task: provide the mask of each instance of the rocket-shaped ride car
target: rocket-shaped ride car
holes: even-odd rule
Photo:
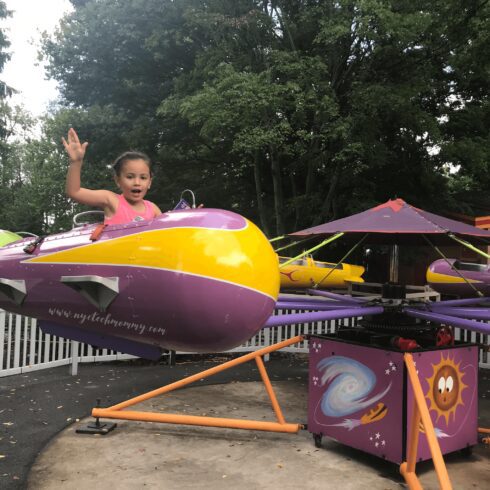
[[[490,265],[486,264],[463,262],[453,258],[437,260],[430,265],[426,273],[427,283],[435,290],[442,294],[463,297],[475,297],[475,292],[479,292],[486,296],[490,295]]]
[[[194,209],[167,212],[152,220],[103,227],[98,238],[93,234],[98,225],[87,225],[39,239],[27,238],[0,247],[0,308],[41,319],[40,327],[48,333],[150,358],[158,358],[163,349],[198,352],[223,351],[239,345],[254,335],[272,314],[279,292],[279,275],[277,257],[267,239],[257,227],[244,217],[228,211],[212,209]]]

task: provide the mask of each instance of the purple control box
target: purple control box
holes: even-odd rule
[[[403,352],[359,344],[329,336],[317,336],[309,339],[309,363],[308,429],[313,435],[318,445],[324,435],[344,444],[398,464],[405,461],[414,403],[414,399],[403,358]],[[448,348],[418,351],[412,354],[440,447],[443,454],[463,449],[477,444],[478,386],[478,348],[470,343]],[[417,459],[421,461],[432,458],[422,424],[420,428]]]

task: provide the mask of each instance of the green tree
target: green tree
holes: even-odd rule
[[[0,29],[0,73],[2,72],[5,64],[10,58],[10,54],[7,50],[10,46],[10,42],[7,37],[3,29]],[[0,100],[12,94],[13,89],[4,82],[0,80]],[[7,8],[5,2],[0,0],[0,20],[6,19],[11,16],[11,12]]]
[[[488,56],[488,2],[480,0],[436,0],[432,2],[393,0],[351,0],[329,1],[295,0],[269,1],[125,0],[73,2],[76,10],[63,20],[55,37],[43,43],[50,74],[60,82],[65,103],[95,116],[85,139],[95,142],[91,158],[103,163],[123,145],[144,150],[164,165],[155,185],[156,202],[165,209],[184,187],[193,187],[206,204],[234,209],[260,222],[265,231],[272,234],[303,227],[355,212],[396,195],[433,210],[459,205],[453,196],[465,186],[488,184]],[[432,199],[437,188],[438,200]]]

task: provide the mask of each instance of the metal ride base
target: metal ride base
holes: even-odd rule
[[[328,436],[342,443],[399,464],[401,472],[410,488],[421,488],[415,473],[415,462],[432,459],[442,488],[452,488],[442,455],[459,450],[468,450],[478,442],[477,412],[478,346],[471,344],[463,344],[442,348],[420,349],[412,354],[393,349],[361,344],[332,336],[310,337],[310,372],[308,410],[308,430],[313,433],[316,445],[320,446],[322,436]]]
[[[92,417],[116,419],[188,425],[255,430],[290,433],[297,433],[304,425],[298,424],[286,423],[269,378],[262,357],[265,355],[304,340],[304,336],[298,336],[242,356],[212,368],[136,397],[108,408],[93,408]],[[183,387],[207,377],[251,360],[255,360],[263,382],[270,399],[277,421],[273,422],[212,417],[183,415],[123,410],[141,402]]]
[[[76,433],[85,434],[95,434],[104,435],[110,432],[117,427],[117,423],[109,423],[107,422],[101,423],[98,418],[93,422],[91,422],[77,429],[76,428]]]
[[[87,424],[76,429],[76,433],[85,434],[93,434],[104,435],[110,432],[116,428],[118,424],[114,423],[105,422],[101,423],[98,417],[94,421],[87,423]],[[100,399],[97,399],[97,407],[100,408]]]

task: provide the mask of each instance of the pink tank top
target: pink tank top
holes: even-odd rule
[[[126,200],[123,195],[118,195],[118,206],[116,211],[114,215],[108,218],[105,218],[104,223],[108,225],[123,224],[135,221],[147,220],[151,219],[155,217],[155,212],[153,206],[151,202],[146,200],[143,201],[145,205],[145,210],[143,213],[134,211]]]

